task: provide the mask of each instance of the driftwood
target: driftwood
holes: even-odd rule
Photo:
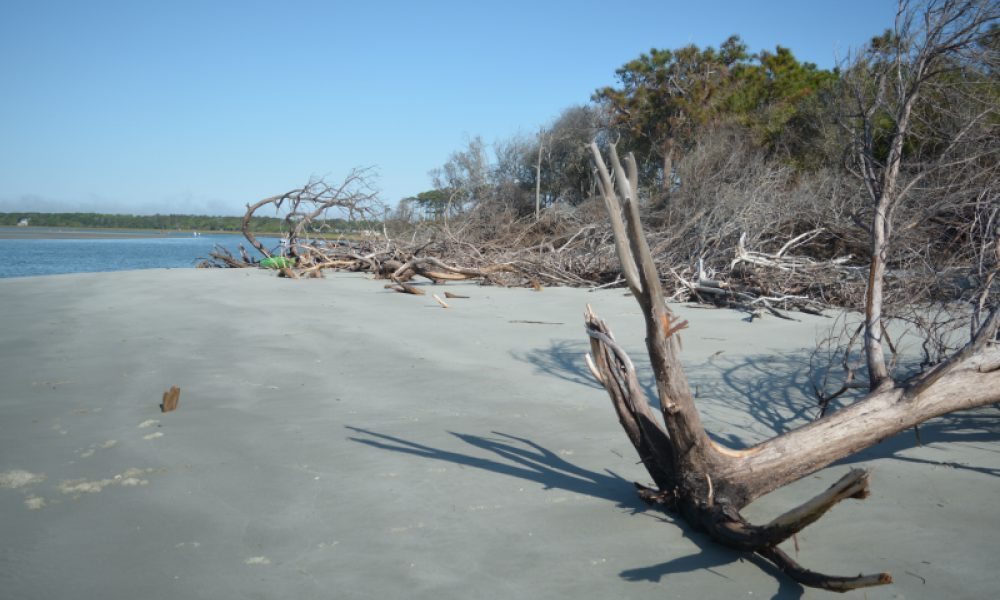
[[[483,268],[475,268],[451,266],[434,257],[415,257],[398,267],[391,276],[396,280],[407,280],[417,275],[427,278],[436,283],[447,281],[459,281],[473,279],[487,279],[493,274],[513,271],[510,264],[496,264],[487,266]]]
[[[179,400],[180,389],[176,386],[172,386],[171,388],[163,393],[162,402],[160,406],[161,412],[166,413],[176,410]]]
[[[234,257],[230,251],[222,246],[217,245],[209,254],[208,258],[202,260],[198,265],[199,268],[213,268],[217,267],[228,268],[244,268],[256,266],[250,259],[244,248],[240,245],[241,254],[241,258]]]
[[[747,250],[746,245],[747,233],[741,234],[736,251],[736,256],[730,264],[731,269],[742,263],[744,263],[772,268],[784,271],[807,270],[826,270],[848,264],[852,258],[851,254],[824,261],[819,261],[807,256],[800,256],[788,255],[788,252],[811,241],[824,232],[821,227],[796,236],[788,241],[776,253],[767,253]]]
[[[433,293],[432,298],[439,304],[444,308],[446,309],[450,308],[450,305],[449,305],[437,295]]]
[[[425,291],[412,285],[402,282],[398,282],[394,284],[387,284],[384,289],[390,289],[402,293],[414,295],[426,295]]]
[[[749,448],[729,449],[713,441],[705,430],[681,363],[678,332],[688,324],[678,321],[665,302],[665,294],[640,221],[636,195],[637,167],[631,154],[621,164],[614,146],[610,146],[610,169],[595,144],[590,145],[600,178],[600,189],[616,231],[616,243],[623,266],[623,276],[642,311],[646,324],[646,344],[654,374],[660,409],[658,418],[653,412],[636,375],[635,367],[608,328],[589,307],[584,318],[592,349],[586,362],[594,377],[606,388],[619,420],[656,487],[637,485],[641,499],[676,513],[718,543],[763,557],[801,585],[843,591],[892,582],[889,573],[840,577],[806,570],[777,546],[823,516],[835,504],[849,498],[862,499],[868,495],[870,476],[866,471],[852,470],[826,491],[763,526],[750,523],[739,512],[756,499],[899,432],[946,413],[1000,401],[1000,349],[996,345],[1000,308],[995,306],[971,341],[958,353],[930,371],[895,385],[880,385],[860,401],[813,422]]]

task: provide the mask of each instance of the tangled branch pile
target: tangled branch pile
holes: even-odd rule
[[[788,309],[815,312],[826,306],[861,306],[869,256],[867,231],[856,223],[865,212],[856,180],[835,169],[804,175],[786,167],[775,168],[735,131],[721,130],[705,137],[675,168],[687,185],[678,187],[664,205],[648,200],[642,207],[649,244],[670,300],[701,302],[756,312]],[[575,206],[558,204],[544,209],[538,219],[497,198],[477,203],[450,217],[426,220],[374,219],[383,210],[370,190],[370,173],[355,171],[337,186],[320,180],[249,206],[244,222],[264,207],[276,209],[288,223],[284,253],[295,259],[295,266],[280,270],[285,277],[316,277],[328,270],[372,273],[375,277],[405,281],[417,277],[440,283],[467,278],[502,286],[625,287],[601,197],[592,197]],[[955,196],[944,203],[934,196],[913,204],[913,222],[902,228],[900,246],[905,250],[889,272],[889,300],[969,300],[982,290],[997,262],[989,256],[997,220],[996,188],[980,192],[977,201],[960,204]],[[363,218],[354,236],[333,238],[326,235],[326,212],[346,209]],[[205,266],[243,267],[258,265],[245,251],[237,258],[219,247]],[[969,220],[946,222],[952,244],[942,243],[943,227],[925,214],[932,205],[938,213],[969,212]],[[247,239],[266,258],[280,249],[264,247],[248,230]],[[919,252],[932,240],[936,241],[937,252]]]

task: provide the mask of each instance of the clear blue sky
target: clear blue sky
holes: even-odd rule
[[[688,44],[717,45],[732,33],[741,35],[752,51],[787,45],[800,58],[826,67],[891,24],[895,0],[711,0],[506,2],[254,1],[95,1],[1,0],[0,5],[0,211],[84,211],[150,213],[241,214],[246,203],[299,186],[314,174],[340,178],[355,166],[377,165],[383,197],[390,203],[430,188],[429,170],[440,165],[471,136],[480,135],[489,143],[514,134],[534,132],[569,106],[587,102],[594,89],[614,83],[614,69],[652,47],[673,48]]]

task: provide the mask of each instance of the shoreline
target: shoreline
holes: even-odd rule
[[[641,504],[630,482],[646,478],[602,390],[593,383],[581,359],[588,346],[582,325],[583,306],[591,303],[647,378],[641,317],[633,299],[616,290],[492,288],[466,283],[442,286],[470,297],[443,309],[427,296],[397,294],[358,274],[331,274],[325,279],[291,281],[262,270],[172,269],[0,279],[6,314],[0,333],[0,380],[0,520],[9,559],[0,561],[0,578],[12,597],[166,598],[263,596],[296,598],[347,597],[427,598],[514,597],[802,597],[800,588]],[[748,518],[764,522],[828,486],[852,466],[874,468],[871,498],[845,503],[797,537],[803,565],[836,573],[891,571],[897,583],[865,591],[867,598],[989,598],[1000,515],[981,509],[1000,492],[1000,426],[990,409],[940,418],[921,427],[922,447],[908,432],[761,499],[747,510]],[[814,404],[804,372],[811,349],[831,320],[801,315],[800,323],[766,318],[749,323],[738,312],[678,307],[679,316],[688,320],[683,358],[707,428],[730,447],[744,446],[804,422]],[[163,415],[156,406],[172,384],[181,388],[178,410]],[[807,598],[862,598],[808,589]]]

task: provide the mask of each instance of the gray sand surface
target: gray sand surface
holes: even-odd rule
[[[363,276],[340,275],[321,280],[289,281],[264,271],[174,270],[67,275],[0,280],[0,599],[442,598],[833,598],[833,594],[803,589],[641,504],[629,482],[647,480],[602,391],[584,368],[583,307],[590,302],[642,364],[642,320],[634,301],[619,290],[512,290],[453,284],[446,288],[472,296],[443,310],[430,298],[391,293]],[[889,570],[897,584],[845,595],[849,598],[993,598],[998,594],[1000,413],[993,407],[925,424],[919,448],[912,434],[897,436],[848,462],[874,468],[873,495],[864,502],[848,501],[798,537],[798,558],[808,567],[843,574]],[[739,312],[677,307],[692,326],[684,335],[685,360],[708,427],[729,445],[745,445],[802,422],[813,411],[806,370],[810,348],[831,319],[804,317],[795,323],[768,317],[748,323]],[[766,497],[747,510],[760,522],[821,491],[850,467],[841,463]],[[157,403],[172,384],[182,388],[178,411],[161,415]]]

